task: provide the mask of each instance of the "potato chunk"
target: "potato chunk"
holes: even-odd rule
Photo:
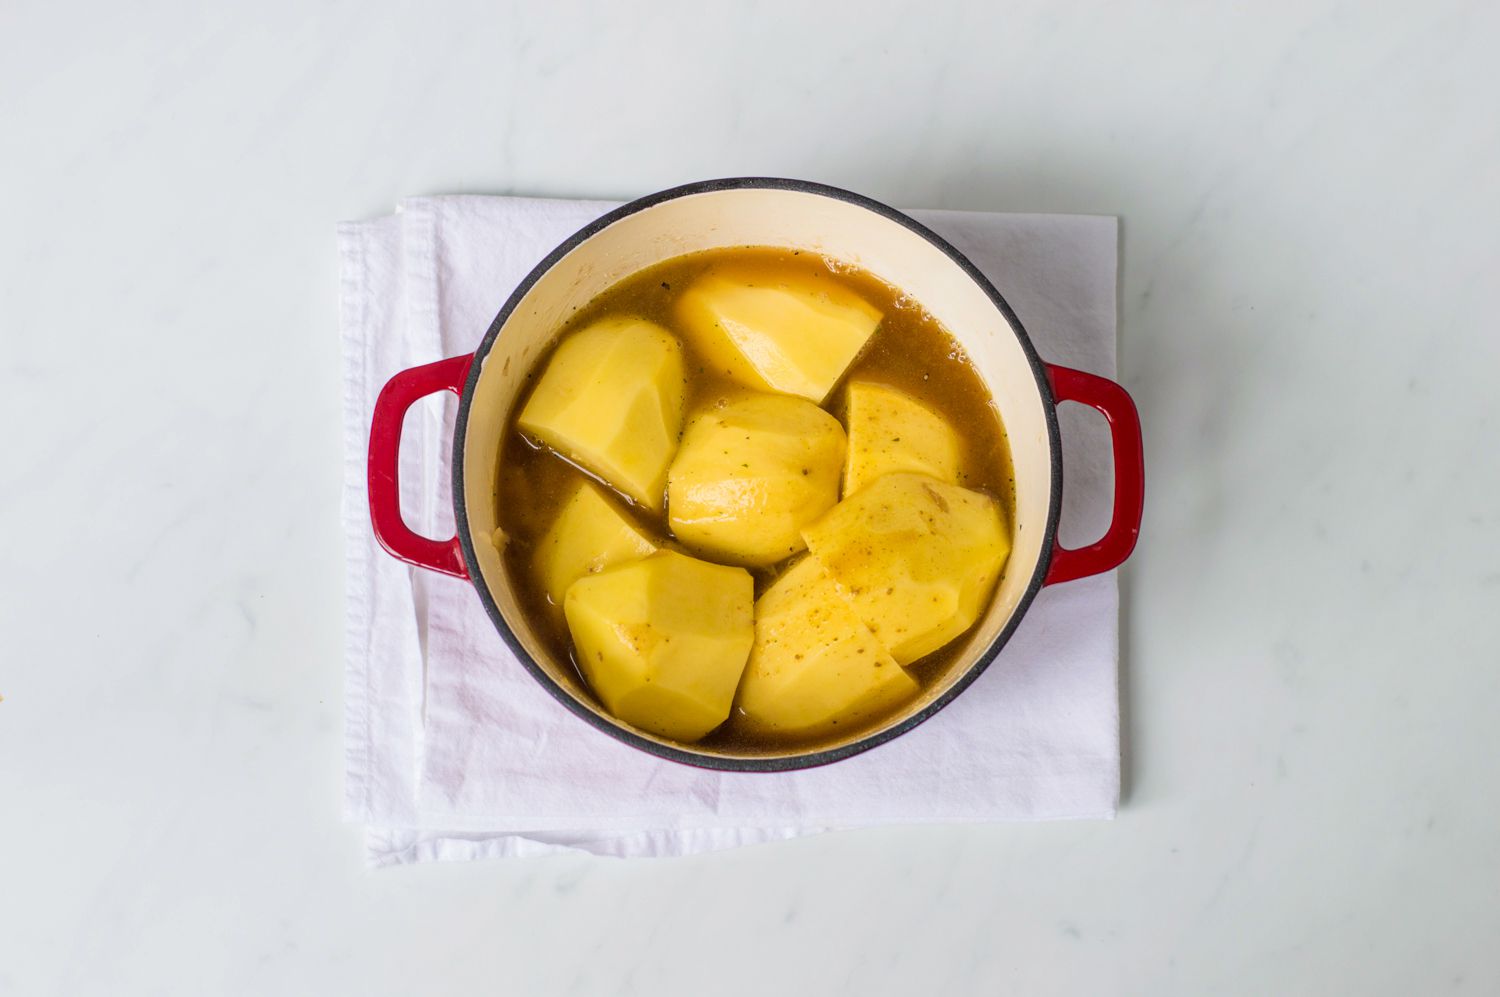
[[[560,612],[567,589],[580,578],[620,563],[649,556],[659,548],[593,481],[581,480],[538,544],[534,557],[537,574],[550,601]]]
[[[853,728],[864,719],[880,714],[916,694],[918,685],[886,651],[853,610],[816,558],[807,556],[768,587],[755,605],[755,642],[736,697],[747,727],[765,736],[802,737],[826,735]]]
[[[846,443],[844,431],[836,419],[806,399],[767,393],[748,393],[719,400],[690,418],[668,476],[668,517],[673,534],[688,547],[713,559],[754,566],[769,566],[804,548],[801,530],[838,502],[838,485]]]
[[[846,419],[849,443],[844,476],[844,493],[849,494],[889,472],[911,472],[924,473],[941,481],[957,484],[961,467],[962,450],[959,436],[944,418],[916,398],[896,388],[872,382],[855,381],[846,388]]]
[[[726,720],[754,638],[752,578],[745,569],[712,564],[667,549],[581,578],[568,589],[564,602],[565,615],[580,667],[594,692],[614,716],[646,731],[682,742],[696,741]]]
[[[797,395],[821,404],[873,334],[882,317],[880,311],[831,277],[825,279],[743,265],[715,268],[699,278],[682,293],[676,305],[675,317],[690,345],[708,366],[751,388]]]
[[[1012,546],[998,502],[989,496],[918,474],[900,473],[885,476],[847,497],[803,533],[812,554],[836,582],[858,616],[900,664],[906,665],[936,650],[969,628],[979,617]]]
[[[613,487],[653,511],[661,510],[666,470],[676,449],[686,393],[681,345],[669,331],[642,318],[606,318],[566,337],[553,355],[519,418],[520,429],[601,477]]]

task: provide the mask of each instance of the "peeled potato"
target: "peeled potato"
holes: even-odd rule
[[[644,557],[656,551],[657,545],[591,481],[583,480],[577,486],[537,546],[533,560],[544,590],[553,604],[560,609],[567,590],[578,579],[619,563]]]
[[[685,383],[681,346],[670,331],[641,318],[617,317],[604,319],[566,337],[554,353],[518,420],[519,428],[606,480],[611,486],[653,511],[661,510],[666,471],[676,447],[684,407]]]
[[[943,482],[958,483],[962,452],[960,437],[945,419],[919,400],[896,388],[872,382],[854,381],[846,388],[846,419],[849,443],[844,474],[844,492],[848,495],[885,474],[900,472],[924,473]]]
[[[736,697],[746,727],[766,736],[809,737],[836,733],[841,726],[846,730],[903,702],[917,692],[917,683],[890,655],[860,619],[816,558],[807,556],[770,585],[755,605],[755,642]]]
[[[860,619],[899,663],[906,665],[944,646],[978,620],[1011,548],[999,503],[992,497],[920,474],[898,473],[885,476],[849,496],[802,533],[811,552],[837,584]]]
[[[718,560],[753,566],[770,566],[804,548],[800,530],[835,505],[846,443],[844,431],[836,419],[806,399],[767,393],[746,393],[705,408],[690,419],[668,476],[668,517],[673,534],[690,549]]]
[[[687,340],[710,368],[751,388],[797,395],[821,404],[873,334],[882,318],[880,311],[831,277],[825,279],[755,267],[730,265],[710,270],[686,289],[677,302],[675,316]]]
[[[683,742],[698,740],[726,720],[754,638],[752,577],[744,569],[712,564],[667,549],[581,578],[568,589],[564,602],[565,615],[580,667],[589,684],[611,714],[646,731]]]

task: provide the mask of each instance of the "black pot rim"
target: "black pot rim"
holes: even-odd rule
[[[1000,654],[1043,585],[1051,560],[1061,507],[1062,461],[1055,402],[1046,369],[1018,318],[1002,295],[968,258],[930,229],[900,211],[865,196],[841,188],[803,180],[768,177],[734,177],[695,182],[660,191],[622,205],[581,228],[555,248],[520,283],[497,314],[475,352],[459,401],[453,442],[452,483],[457,534],[471,581],[502,639],[532,676],[570,711],[604,733],[649,754],[703,769],[745,772],[776,772],[818,767],[860,754],[903,734],[932,717],[968,687]],[[483,578],[468,525],[463,472],[463,452],[471,403],[483,363],[511,314],[532,286],[566,254],[612,223],[669,200],[696,194],[745,189],[773,189],[820,195],[859,206],[907,228],[940,250],[975,282],[1007,320],[1027,358],[1042,399],[1049,440],[1052,487],[1041,552],[1028,586],[999,634],[943,694],[903,721],[837,747],[787,755],[735,757],[706,754],[653,740],[626,727],[609,722],[567,693],[530,655],[510,627]]]

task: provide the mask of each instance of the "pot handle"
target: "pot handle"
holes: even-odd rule
[[[1055,542],[1050,565],[1044,584],[1051,585],[1097,574],[1113,569],[1125,561],[1136,545],[1143,513],[1144,487],[1143,447],[1139,415],[1132,399],[1121,385],[1109,379],[1074,369],[1048,364],[1047,368],[1055,402],[1076,401],[1094,408],[1104,416],[1110,427],[1115,475],[1115,490],[1112,520],[1104,535],[1095,543],[1078,549],[1068,549]]]
[[[460,578],[469,578],[457,536],[436,541],[409,530],[402,517],[400,506],[399,455],[403,422],[409,407],[421,398],[443,390],[460,393],[473,359],[473,354],[446,359],[401,371],[385,384],[376,400],[371,422],[368,461],[367,492],[374,535],[384,549],[400,561]]]

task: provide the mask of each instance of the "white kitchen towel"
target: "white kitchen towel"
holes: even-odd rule
[[[365,491],[365,451],[375,395],[400,369],[473,350],[509,293],[551,247],[614,205],[610,203],[451,195],[407,200],[395,215],[339,227],[345,401],[346,661],[346,815],[367,826],[368,857],[372,864],[581,851],[621,856],[676,855],[870,824],[1112,817],[1119,799],[1120,754],[1117,679],[1118,599],[1114,573],[1044,589],[997,661],[953,703],[922,726],[872,751],[823,768],[780,774],[719,773],[678,765],[628,748],[561,708],[510,655],[468,583],[405,566],[378,549],[370,532]],[[911,212],[971,258],[1006,296],[1046,360],[1114,376],[1117,222],[1111,217]],[[402,502],[408,523],[434,537],[453,533],[449,469],[452,397],[413,408],[402,436]],[[1065,454],[1064,541],[1077,544],[1100,534],[1108,520],[1112,482],[1108,440],[1101,423],[1064,407],[1061,415]]]

